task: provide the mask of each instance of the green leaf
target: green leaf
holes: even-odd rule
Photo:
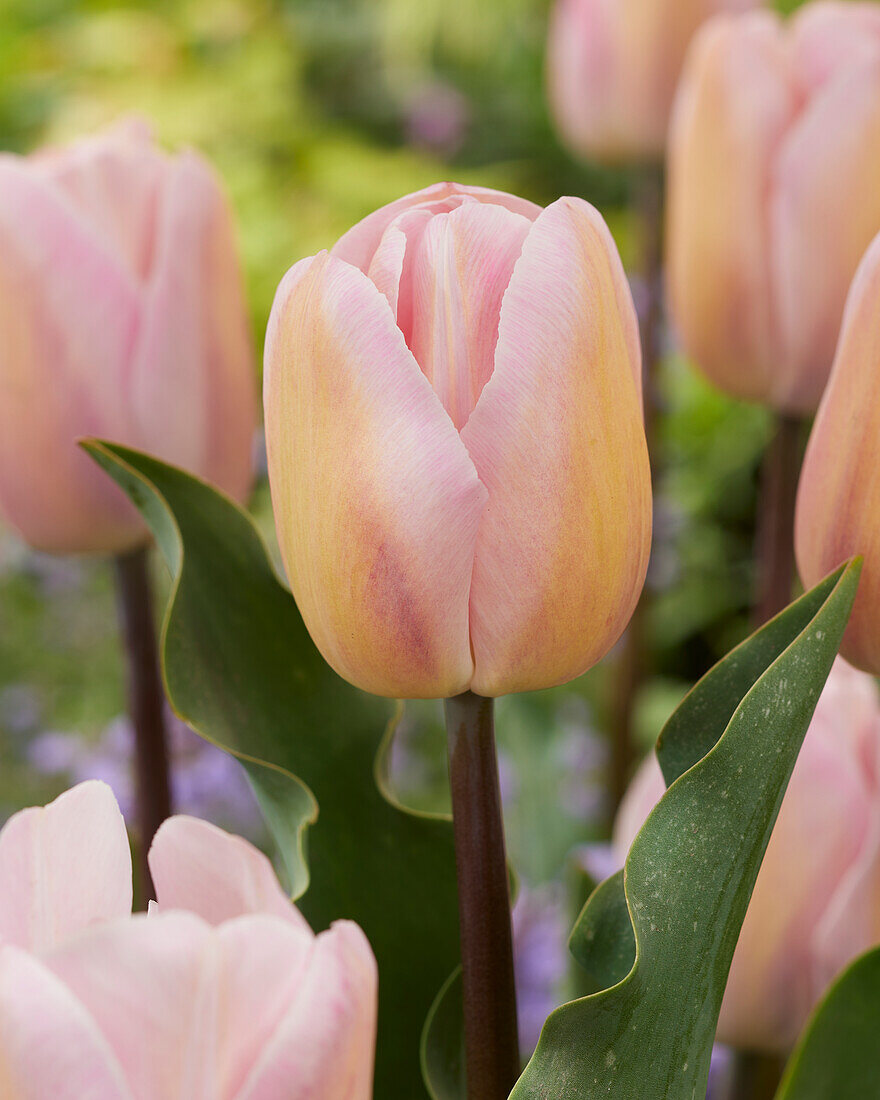
[[[421,1055],[423,1076],[432,1100],[467,1100],[465,1080],[465,1061],[461,970],[460,966],[449,978],[439,992],[426,1021],[422,1037]]]
[[[832,985],[812,1016],[787,1067],[776,1100],[866,1100],[880,1096],[880,1051],[877,1046],[880,1033],[880,947],[863,955],[850,965]]]
[[[623,873],[602,884],[589,899],[572,937],[572,948],[589,973],[606,984],[602,990],[558,1009],[548,1019],[535,1054],[511,1096],[513,1100],[583,1100],[611,1096],[616,1100],[691,1100],[705,1095],[711,1051],[723,992],[742,920],[796,758],[843,634],[857,588],[860,562],[844,566],[720,662],[692,691],[662,732],[658,752],[670,786],[632,845]]]
[[[394,704],[364,694],[337,677],[315,650],[289,591],[279,583],[260,538],[247,514],[206,484],[149,456],[115,445],[91,442],[85,448],[130,496],[151,527],[173,577],[162,637],[163,669],[168,696],[177,713],[200,734],[236,755],[245,766],[286,864],[301,910],[317,930],[342,917],[358,921],[369,938],[379,963],[380,993],[376,1096],[410,1099],[425,1095],[419,1060],[421,1028],[439,989],[458,963],[456,886],[452,829],[448,819],[407,812],[388,791],[384,764],[391,737]]]

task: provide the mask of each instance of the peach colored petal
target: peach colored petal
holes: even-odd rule
[[[371,1100],[377,1007],[377,969],[371,949],[360,928],[349,922],[336,922],[330,930],[319,935],[296,996],[236,1100],[273,1100],[283,1093],[288,1100],[309,1100],[320,1095],[321,1100]]]
[[[777,155],[773,176],[772,219],[772,255],[775,265],[776,306],[783,350],[781,361],[773,365],[772,397],[776,407],[809,412],[817,406],[828,379],[835,352],[847,291],[864,252],[880,225],[880,37],[870,59],[860,63],[852,59],[836,78],[827,80],[788,133]],[[845,199],[840,191],[845,180]]]
[[[773,373],[779,369],[782,347],[774,312],[775,289],[771,279],[769,218],[765,200],[771,186],[773,159],[799,107],[799,93],[791,72],[785,35],[778,17],[768,12],[710,22],[696,37],[683,74],[670,131],[667,255],[671,312],[685,351],[712,381],[731,394],[748,399],[767,399],[774,385]]]
[[[149,853],[149,864],[160,908],[188,910],[214,925],[250,913],[265,913],[279,917],[310,933],[308,924],[284,892],[267,857],[246,840],[199,819],[178,815],[166,820],[155,834]]]
[[[624,630],[643,585],[651,540],[651,488],[638,382],[640,363],[634,340],[635,314],[620,261],[607,227],[594,209],[580,200],[565,198],[545,209],[528,236],[503,302],[494,371],[461,435],[490,497],[479,531],[470,602],[472,644],[475,658],[474,691],[491,696],[560,684],[582,673],[603,656]]]
[[[434,216],[423,232],[410,271],[413,325],[411,336],[403,329],[415,357],[459,432],[466,422],[494,368],[494,359],[502,299],[532,222],[497,205],[466,204],[449,213]]]
[[[876,675],[880,673],[880,631],[876,610],[880,604],[880,444],[880,323],[880,236],[869,248],[850,291],[834,368],[817,415],[804,462],[798,492],[795,529],[797,559],[801,577],[808,586],[817,582],[839,563],[858,553],[865,558],[855,605],[840,651],[850,662]]]
[[[132,865],[126,827],[111,789],[100,781],[87,781],[69,790],[47,806],[29,808],[12,816],[0,832],[0,941],[41,952],[67,940],[92,925],[130,914],[132,902]]]
[[[0,357],[0,509],[31,544],[47,550],[71,551],[123,549],[145,537],[145,526],[122,492],[75,445],[82,434],[124,438],[130,433],[130,411],[122,395],[121,379],[139,322],[139,290],[125,269],[106,250],[70,204],[15,157],[0,157],[0,328],[4,333]],[[102,386],[94,386],[95,374],[104,380]]]
[[[452,182],[442,182],[405,196],[373,212],[359,222],[342,237],[333,248],[332,254],[366,272],[388,226],[403,213],[413,207],[424,205],[439,213],[452,208],[466,198],[484,203],[496,204],[534,221],[540,212],[540,207],[528,201],[507,193],[487,188],[462,185]]]
[[[487,496],[456,431],[408,349],[385,298],[368,278],[346,263],[324,254],[296,265],[281,284],[272,310],[266,344],[264,390],[270,482],[279,540],[291,587],[310,633],[326,659],[341,675],[374,694],[404,697],[447,697],[467,688],[473,669],[468,632],[468,599],[477,529]]]
[[[58,979],[29,953],[9,946],[0,947],[0,1096],[7,1100],[134,1100],[111,1049],[87,1011]]]

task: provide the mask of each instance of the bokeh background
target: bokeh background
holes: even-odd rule
[[[16,152],[79,135],[127,113],[144,114],[169,146],[194,145],[215,162],[236,211],[255,346],[261,346],[274,288],[293,261],[328,246],[358,218],[402,194],[447,177],[513,191],[543,204],[563,193],[580,194],[601,208],[630,267],[635,267],[638,235],[627,174],[574,162],[551,128],[543,90],[547,0],[175,0],[128,3],[0,0],[0,148]],[[635,702],[637,743],[646,750],[685,690],[747,632],[752,579],[753,520],[759,460],[774,428],[768,411],[730,401],[706,384],[675,353],[670,335],[660,380],[655,546],[649,581],[646,676]],[[127,808],[131,803],[124,687],[110,572],[101,562],[55,559],[32,553],[0,526],[0,820],[20,806],[45,802],[80,777],[106,778]],[[606,833],[609,811],[605,783],[615,653],[602,666],[564,689],[501,701],[498,720],[509,843],[525,887],[517,915],[517,939],[528,957],[520,978],[536,992],[530,1011],[538,1026],[565,984],[564,929],[581,890],[571,852]],[[180,726],[174,726],[176,806],[262,840],[256,807],[237,765]],[[394,759],[396,781],[409,800],[435,809],[445,802],[445,759],[440,710],[432,704],[409,705]],[[264,476],[251,506],[270,540],[272,525]]]

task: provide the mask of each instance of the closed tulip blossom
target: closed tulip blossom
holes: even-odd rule
[[[718,1040],[740,1048],[782,1054],[791,1049],[812,1010],[834,976],[854,958],[880,941],[880,698],[874,680],[838,659],[822,694],[791,779],[755,887],[735,953],[722,1006],[718,1030]],[[613,840],[614,863],[622,865],[633,840],[666,787],[655,756],[651,754],[636,776],[618,813]]]
[[[668,260],[671,308],[685,351],[716,385],[734,396],[768,404],[781,413],[797,416],[816,410],[831,369],[848,287],[866,247],[880,228],[880,11],[874,3],[826,2],[805,5],[788,23],[770,12],[716,19],[703,29],[693,45],[680,86],[670,134]]]
[[[256,415],[252,353],[230,213],[216,176],[196,153],[167,156],[154,144],[145,125],[131,120],[71,145],[25,157],[0,155],[0,483],[0,511],[33,547],[58,552],[121,552],[146,539],[145,524],[122,493],[75,444],[80,436],[104,437],[149,452],[211,480],[240,499],[251,483],[251,447]]]
[[[316,937],[282,891],[266,858],[248,843],[194,818],[171,817],[157,834],[149,857],[160,903],[149,915],[131,915],[131,865],[125,826],[109,788],[92,780],[72,789],[47,807],[28,809],[10,819],[0,835],[0,1060],[3,1100],[276,1100],[370,1100],[372,1088],[377,982],[374,957],[360,929],[344,920]]]
[[[803,580],[810,585],[846,558],[862,554],[864,561],[857,597],[840,651],[851,661],[874,675],[880,675],[880,488],[876,476],[880,465],[880,235],[870,247],[852,285],[832,375],[812,431],[798,489],[795,532],[798,567]]]
[[[367,691],[391,697],[449,697],[468,690],[490,696],[559,684],[584,672],[608,650],[625,627],[644,581],[652,523],[650,481],[640,402],[640,357],[634,306],[613,241],[598,212],[582,201],[566,197],[543,209],[510,194],[440,183],[367,216],[328,252],[296,263],[278,288],[266,340],[264,396],[270,483],[280,545],[293,592],[308,628],[323,655],[340,674]]]
[[[608,161],[661,159],[664,152],[673,99],[688,44],[703,21],[718,13],[744,11],[757,6],[764,0],[556,0],[551,16],[547,58],[547,78],[551,108],[561,135],[571,149],[582,156]]]

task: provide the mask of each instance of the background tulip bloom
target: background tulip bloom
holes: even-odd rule
[[[798,490],[795,535],[799,571],[805,582],[811,583],[845,558],[858,554],[865,558],[858,592],[841,651],[853,663],[876,675],[880,674],[880,486],[876,477],[880,466],[880,236],[869,248],[851,288],[834,368],[811,435]]]
[[[372,1089],[377,983],[375,960],[360,928],[344,920],[316,937],[282,891],[265,856],[243,840],[193,818],[170,818],[155,838],[150,861],[161,904],[150,916],[131,916],[131,865],[124,823],[109,787],[90,781],[71,790],[50,805],[14,815],[0,835],[0,1041],[4,1094],[10,1100],[156,1100],[310,1100],[370,1100]]]
[[[875,682],[838,659],[819,702],[791,780],[754,891],[735,954],[721,1012],[717,1038],[742,1049],[784,1053],[793,1046],[812,1009],[833,977],[852,959],[880,940],[880,697]],[[634,838],[666,787],[655,756],[651,753],[634,780],[615,822],[613,845],[616,866],[621,866]]]
[[[815,410],[829,376],[848,287],[865,249],[880,227],[880,9],[873,3],[818,3],[805,6],[786,26],[775,14],[758,13],[713,21],[697,37],[685,69],[670,132],[668,261],[671,308],[686,351],[717,386],[738,397],[764,402],[785,413],[800,414]]]
[[[547,78],[551,107],[560,133],[571,149],[583,156],[603,160],[649,160],[663,157],[673,98],[688,44],[702,22],[716,13],[742,11],[758,6],[763,0],[557,0],[552,11],[548,43]]]
[[[190,151],[171,158],[155,147],[144,124],[128,122],[74,145],[26,158],[0,155],[0,510],[31,545],[53,551],[122,551],[145,539],[145,526],[121,492],[74,444],[79,436],[100,436],[146,450],[212,480],[236,497],[243,498],[251,482],[251,446],[256,414],[252,354],[230,214],[216,177],[202,159]]]
[[[597,211],[578,199],[564,198],[543,210],[512,195],[443,183],[390,204],[354,227],[332,250],[294,265],[278,289],[266,341],[265,406],[270,483],[279,539],[291,586],[309,630],[325,658],[341,675],[375,694],[406,697],[449,697],[469,689],[487,696],[559,684],[584,672],[614,644],[632,612],[645,576],[651,529],[650,479],[640,404],[640,353],[631,295],[612,238]]]

